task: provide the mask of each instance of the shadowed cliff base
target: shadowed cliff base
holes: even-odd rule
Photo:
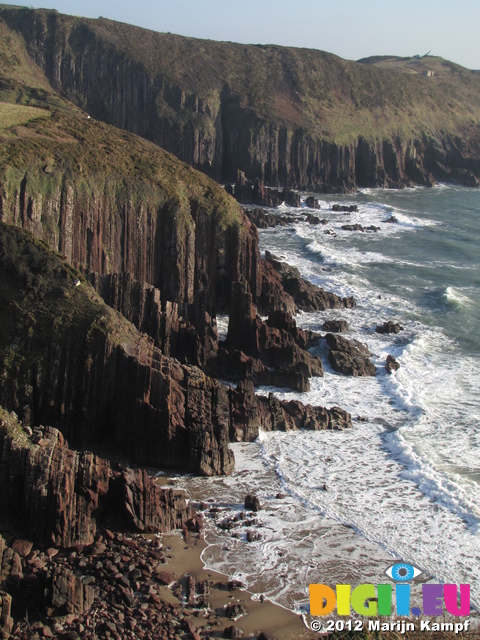
[[[360,187],[401,187],[447,181],[476,187],[480,178],[480,76],[441,58],[426,56],[422,60],[380,57],[354,62],[320,51],[267,45],[248,45],[200,40],[146,30],[102,18],[95,20],[61,15],[54,11],[2,7],[0,14],[10,29],[21,35],[31,60],[43,70],[53,89],[98,119],[148,138],[219,181],[234,182],[240,168],[248,178],[273,186],[288,186],[325,192],[345,192]]]

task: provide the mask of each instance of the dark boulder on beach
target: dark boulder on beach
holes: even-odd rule
[[[385,322],[381,325],[376,325],[376,332],[383,334],[396,334],[404,329],[400,324],[390,320]]]
[[[246,510],[254,511],[256,512],[260,510],[261,506],[259,498],[255,495],[251,494],[247,494],[245,498],[244,505]]]
[[[331,365],[335,371],[348,375],[357,376],[376,376],[376,367],[370,359],[370,353],[367,346],[355,340],[348,340],[341,336],[330,333],[325,336],[330,349],[328,358]]]

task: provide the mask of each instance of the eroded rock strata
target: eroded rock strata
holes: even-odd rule
[[[38,544],[67,548],[93,544],[101,524],[111,519],[130,531],[159,532],[182,528],[194,515],[187,505],[183,493],[160,487],[145,471],[137,469],[114,470],[109,461],[88,451],[72,451],[59,430],[49,427],[24,428],[17,418],[0,409],[0,483],[3,488],[0,497],[0,512],[3,526],[21,530]]]
[[[250,400],[252,389],[240,385],[236,391],[221,384],[197,367],[164,355],[146,335],[140,333],[122,316],[104,304],[85,280],[57,255],[29,234],[5,225],[0,225],[0,276],[4,285],[1,291],[2,322],[0,399],[4,406],[16,411],[26,424],[58,427],[74,446],[90,446],[108,441],[132,455],[137,462],[182,468],[206,475],[228,473],[233,469],[233,457],[228,447],[230,434],[238,432],[238,425],[264,423],[271,429],[302,427],[302,420],[285,418],[283,405],[262,405]],[[242,301],[240,312],[231,314],[238,329],[229,337],[231,351],[241,347],[254,357],[275,365],[280,375],[297,376],[300,380],[323,373],[321,362],[304,350],[317,338],[313,334],[299,330],[286,312],[273,312],[266,323],[258,319],[247,290],[232,296],[234,302]],[[320,415],[315,428],[329,425]]]
[[[301,278],[299,270],[297,268],[290,265],[268,251],[266,251],[265,258],[266,262],[279,275],[282,286],[285,290],[293,299],[298,308],[305,311],[345,308],[353,308],[356,304],[353,297],[341,297],[331,292],[328,292]]]

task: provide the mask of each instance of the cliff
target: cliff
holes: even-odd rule
[[[194,514],[187,506],[183,493],[160,487],[142,471],[136,470],[113,471],[109,461],[87,451],[78,452],[71,449],[59,431],[50,427],[32,429],[23,427],[16,417],[0,408],[0,483],[3,488],[0,497],[0,512],[2,519],[2,528],[16,528],[21,530],[37,543],[67,548],[93,544],[100,526],[111,520],[131,531],[168,531],[181,528]]]
[[[228,447],[229,438],[251,439],[263,423],[266,429],[330,428],[333,423],[325,409],[299,407],[292,415],[289,403],[256,401],[252,384],[240,384],[237,390],[224,386],[197,367],[179,363],[176,359],[164,355],[145,334],[141,334],[121,315],[106,305],[83,277],[60,256],[30,234],[15,227],[0,224],[0,404],[16,412],[27,425],[50,425],[59,429],[74,447],[98,446],[104,443],[118,447],[137,462],[177,468],[207,475],[229,473],[233,467],[233,456]],[[285,368],[293,355],[294,377],[321,373],[321,362],[303,350],[311,337],[298,330],[286,314],[270,319],[264,328],[259,326],[252,311],[251,294],[245,293],[251,327],[259,350],[279,360],[279,373]],[[351,424],[349,415],[344,412],[339,428]],[[242,348],[250,350],[246,337]],[[314,372],[303,371],[313,366]]]
[[[180,611],[161,600],[161,588],[173,580],[157,566],[166,559],[154,540],[120,532],[157,532],[177,528],[198,532],[202,521],[186,504],[183,494],[159,487],[144,469],[130,468],[126,464],[162,466],[205,475],[230,474],[234,461],[228,442],[254,440],[262,429],[343,429],[351,426],[351,415],[336,406],[329,409],[255,396],[254,383],[285,385],[300,390],[308,389],[310,375],[323,375],[322,361],[307,350],[320,336],[296,327],[294,311],[355,305],[353,300],[332,295],[302,280],[300,273],[270,256],[269,262],[260,257],[257,231],[233,199],[212,180],[146,140],[93,119],[55,91],[47,77],[28,54],[24,40],[0,19],[0,483],[0,635],[18,637],[51,636],[50,621],[66,614],[65,626],[93,637],[121,628],[122,637],[147,636],[154,631],[173,637]],[[231,310],[227,342],[218,342],[216,312]],[[214,374],[239,382],[236,388],[219,383]],[[29,613],[49,622],[30,625]],[[126,627],[118,622],[120,612],[129,616]],[[195,629],[182,615],[188,632]],[[141,599],[148,596],[148,615]],[[257,311],[270,313],[263,321]],[[96,614],[103,620],[96,630]]]
[[[32,60],[40,66],[54,90],[95,117],[150,139],[188,163],[220,181],[235,181],[239,169],[248,177],[272,185],[286,185],[323,191],[349,191],[356,187],[429,185],[439,180],[477,186],[480,178],[480,76],[440,58],[406,59],[370,59],[356,63],[319,51],[273,46],[257,46],[199,40],[145,30],[101,18],[94,20],[66,16],[50,11],[3,7],[0,14],[10,28],[22,36]]]
[[[74,446],[86,446],[107,441],[126,450],[139,462],[180,468],[206,474],[230,472],[234,459],[228,448],[228,416],[215,409],[228,394],[219,384],[194,367],[182,366],[175,360],[165,357],[149,339],[106,305],[69,265],[28,234],[2,224],[0,228],[0,289],[2,333],[0,339],[0,403],[17,412],[22,420],[31,425],[47,424],[59,428]]]

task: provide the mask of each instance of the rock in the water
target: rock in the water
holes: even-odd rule
[[[259,498],[255,495],[251,494],[248,494],[245,498],[245,500],[244,505],[246,510],[254,511],[256,512],[261,509],[261,506]]]
[[[400,368],[400,364],[399,363],[394,356],[393,356],[389,354],[386,359],[386,363],[385,367],[387,372],[390,374],[394,371],[396,371]]]
[[[350,341],[340,335],[330,333],[325,336],[330,349],[329,356],[329,361],[335,371],[348,375],[357,376],[372,376],[376,375],[376,367],[370,359],[370,355],[367,346],[355,340]]]
[[[350,213],[354,212],[358,212],[358,208],[356,204],[348,205],[343,205],[335,204],[333,205],[332,206],[332,211],[339,212]]]
[[[276,215],[258,208],[252,210],[244,209],[245,214],[250,221],[259,229],[264,229],[277,226],[285,226],[290,223],[295,221],[296,217],[290,216]]]
[[[385,322],[381,325],[376,325],[376,332],[383,334],[387,333],[388,334],[396,334],[404,329],[400,324],[390,320]]]
[[[302,278],[298,269],[282,261],[266,250],[265,259],[277,272],[280,276],[282,284],[286,292],[291,295],[297,305],[301,310],[308,311],[322,310],[334,308],[351,308],[357,306],[353,297],[347,298],[342,298],[333,293],[327,291],[307,281]]]
[[[322,327],[323,330],[332,333],[345,333],[349,331],[349,326],[346,320],[331,320],[325,321]]]
[[[261,536],[260,535],[257,531],[252,531],[250,528],[247,532],[246,536],[247,542],[252,542],[260,540]]]
[[[320,218],[312,214],[306,214],[305,218],[308,223],[312,225],[317,225],[322,224],[322,222]]]
[[[306,206],[310,208],[317,209],[321,209],[320,204],[318,200],[313,196],[308,196],[306,199]]]
[[[362,225],[357,223],[355,224],[342,225],[341,228],[342,230],[351,231],[359,231],[363,232],[367,231],[378,232],[380,229],[380,227],[373,225],[367,226],[369,227],[365,227]]]

